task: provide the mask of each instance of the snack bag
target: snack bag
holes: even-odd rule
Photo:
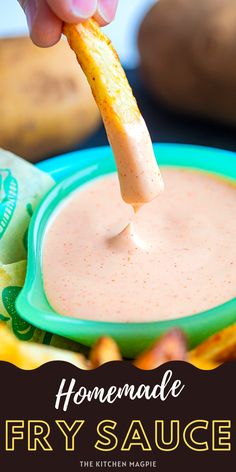
[[[4,150],[0,150],[0,262],[4,264],[8,264],[20,261],[26,258],[27,234],[27,230],[29,222],[34,210],[43,196],[54,184],[53,179],[48,175],[22,159]]]
[[[6,324],[18,339],[22,341],[31,341],[53,346],[62,349],[71,350],[77,352],[86,352],[86,348],[77,343],[54,334],[48,333],[34,327],[20,317],[16,311],[15,304],[16,299],[24,283],[26,268],[26,260],[6,265],[0,264],[0,321],[5,322]]]
[[[41,171],[31,164],[9,152],[0,149],[0,321],[6,322],[5,323],[20,341],[32,341],[75,351],[81,351],[81,346],[74,342],[43,331],[32,326],[21,318],[16,311],[15,304],[16,299],[24,283],[26,271],[27,241],[27,234],[29,222],[34,210],[44,195],[54,184],[53,179],[47,174]]]

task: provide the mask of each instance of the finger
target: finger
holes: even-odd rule
[[[31,31],[31,27],[36,15],[38,6],[38,0],[18,0],[19,5],[20,4],[26,15],[28,26]]]
[[[30,35],[33,41],[37,46],[44,47],[48,47],[53,45],[57,43],[60,39],[62,32],[62,22],[51,10],[48,5],[46,0],[29,0],[28,4],[30,7],[30,11],[26,6],[26,14],[29,26],[30,31]],[[36,8],[31,6],[30,4],[36,3]]]
[[[98,4],[96,14],[95,12],[94,18],[99,22],[100,26],[104,26],[108,24],[114,20],[116,13],[118,5],[118,0],[98,0]]]
[[[35,44],[42,47],[46,47],[51,46],[57,43],[61,36],[62,28],[62,21],[58,19],[48,6],[46,0],[18,0],[24,11],[26,15],[28,25],[30,33],[32,39]]]
[[[50,7],[55,14],[63,21],[69,23],[77,23],[93,16],[95,13],[97,6],[97,0],[47,0]]]

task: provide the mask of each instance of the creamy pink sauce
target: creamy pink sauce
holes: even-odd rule
[[[163,168],[162,173],[165,183],[165,192],[150,203],[143,206],[135,216],[132,208],[121,199],[117,175],[113,174],[94,181],[75,192],[58,208],[47,231],[44,242],[43,267],[44,284],[48,300],[55,310],[64,315],[86,319],[109,321],[136,322],[151,321],[171,319],[194,314],[221,304],[236,296],[236,187],[220,178],[196,171],[173,168]]]
[[[120,191],[123,199],[126,203],[130,203],[134,207],[138,207],[145,203],[149,202],[158,196],[164,190],[164,183],[154,154],[152,142],[146,125],[141,115],[134,122],[123,124],[120,129],[113,126],[105,120],[104,121],[107,130],[107,134],[115,156],[120,186]]]

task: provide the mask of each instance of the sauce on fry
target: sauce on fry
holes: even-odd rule
[[[105,118],[103,119],[106,126],[107,134],[115,156],[118,173],[121,194],[124,201],[132,205],[135,210],[139,209],[143,205],[151,201],[162,193],[164,186],[162,176],[155,157],[151,140],[147,127],[141,115],[131,123],[127,124],[123,123],[121,128],[113,125],[115,124]]]
[[[130,205],[125,204],[121,198],[117,174],[112,174],[93,181],[75,192],[59,207],[47,231],[44,242],[43,273],[46,293],[50,303],[56,311],[64,315],[86,319],[109,321],[134,322],[152,321],[171,319],[195,314],[214,307],[236,296],[236,245],[232,243],[236,238],[236,187],[228,181],[203,172],[178,168],[165,168],[161,169],[165,182],[165,192],[147,205],[142,206],[135,215]]]
[[[103,120],[111,147],[116,161],[122,197],[126,203],[130,203],[135,208],[152,200],[162,192],[164,186],[160,171],[154,155],[151,139],[147,128],[118,57],[110,41],[105,35],[93,18],[77,25],[65,24],[63,30],[88,80]]]

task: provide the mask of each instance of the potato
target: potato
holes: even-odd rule
[[[41,49],[32,44],[30,39],[21,36],[21,38],[0,39],[0,109],[1,113],[0,134],[0,146],[32,161],[70,149],[79,143],[84,138],[94,131],[97,126],[99,118],[98,110],[83,72],[75,61],[73,55],[69,49],[66,41],[62,40],[56,46],[46,49]]]
[[[150,136],[144,120],[142,116],[116,52],[111,43],[93,18],[77,25],[65,24],[63,30],[68,40],[70,46],[75,53],[78,61],[86,76],[99,109],[106,129],[108,139],[113,151],[116,162],[122,197],[126,203],[130,203],[136,209],[143,204],[152,200],[163,190],[164,185],[155,157]]]
[[[134,364],[137,367],[144,370],[151,370],[167,362],[179,360],[180,361],[187,361],[187,344],[186,339],[183,333],[179,329],[175,328],[168,332],[159,339],[147,350],[142,353],[135,359]]]
[[[141,57],[141,65],[144,78],[155,96],[161,99],[172,108],[180,111],[210,118],[232,125],[236,125],[236,70],[235,66],[236,48],[236,0],[160,0],[149,12],[143,22],[139,34],[139,46]]]
[[[234,324],[217,333],[213,335],[202,343],[189,353],[189,361],[192,362],[196,359],[200,360],[207,362],[220,364],[227,361],[236,360],[236,324]]]
[[[98,340],[92,348],[90,352],[90,356],[89,357],[92,368],[96,368],[108,362],[113,361],[117,361],[122,360],[122,357],[118,346],[115,341],[111,338],[105,336],[98,339]]]

